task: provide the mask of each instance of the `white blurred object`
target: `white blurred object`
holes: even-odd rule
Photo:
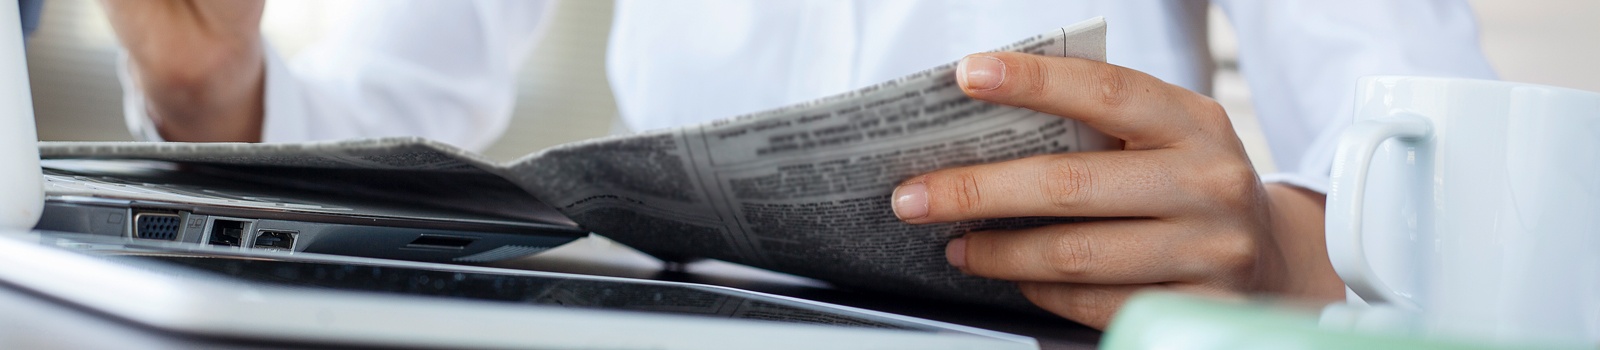
[[[41,213],[43,204],[42,176],[40,171],[36,132],[23,41],[18,4],[13,1],[0,1],[0,228],[29,229],[35,225]]]
[[[1600,339],[1600,215],[1600,118],[1600,94],[1564,88],[1497,81],[1399,76],[1363,78],[1357,98],[1356,123],[1342,136],[1332,171],[1332,190],[1328,193],[1326,230],[1330,261],[1347,286],[1367,302],[1421,311],[1420,330],[1426,335],[1506,342],[1593,342]]]
[[[1417,310],[1386,305],[1371,306],[1342,303],[1333,303],[1325,306],[1320,312],[1318,322],[1320,327],[1332,331],[1340,331],[1357,332],[1369,334],[1408,334],[1416,329],[1419,316]]]

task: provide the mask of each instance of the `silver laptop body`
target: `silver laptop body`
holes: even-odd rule
[[[37,229],[102,235],[137,240],[185,242],[225,248],[302,252],[434,262],[481,263],[529,255],[588,235],[585,231],[546,206],[518,202],[515,211],[503,210],[491,201],[451,198],[446,194],[386,191],[382,187],[362,188],[364,184],[387,184],[392,187],[397,178],[414,177],[405,188],[430,187],[426,174],[368,174],[326,171],[326,184],[320,182],[315,169],[264,168],[251,175],[233,168],[227,172],[193,165],[148,161],[83,160],[44,160],[46,207]]]
[[[12,288],[43,296],[38,302],[59,302],[89,310],[94,314],[173,334],[234,342],[266,342],[281,347],[332,346],[434,348],[758,349],[1037,349],[1034,339],[957,325],[737,289],[694,284],[314,254],[231,248],[156,240],[131,240],[101,235],[0,231],[0,288]]]

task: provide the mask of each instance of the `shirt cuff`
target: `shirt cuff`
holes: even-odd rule
[[[264,65],[263,111],[261,140],[266,143],[281,142],[295,142],[307,140],[312,133],[308,124],[309,112],[306,108],[305,97],[287,64],[274,48],[263,39]]]
[[[1286,184],[1317,192],[1326,195],[1330,189],[1330,179],[1325,176],[1319,176],[1296,173],[1274,173],[1262,176],[1263,183],[1279,183]]]
[[[145,97],[134,78],[129,66],[129,58],[126,50],[119,50],[116,68],[123,93],[123,109],[126,126],[135,140],[142,141],[164,141],[157,131],[148,114]]]

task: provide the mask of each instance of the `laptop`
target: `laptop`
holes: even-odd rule
[[[1038,349],[1035,339],[934,321],[723,287],[684,283],[568,274],[252,249],[154,239],[134,239],[92,234],[0,231],[0,286],[43,296],[37,301],[64,303],[97,315],[184,337],[270,343],[283,347],[319,346],[436,348],[841,349],[913,348],[918,349]]]
[[[212,167],[156,161],[44,159],[46,204],[36,229],[89,234],[143,241],[185,242],[227,249],[315,253],[431,262],[486,263],[533,254],[587,236],[587,232],[552,209],[540,203],[505,203],[509,201],[532,201],[527,195],[506,195],[507,200],[451,197],[450,183],[464,181],[459,177],[432,180],[426,172],[374,172],[279,168]],[[520,191],[511,184],[474,184],[477,193],[497,193],[480,189],[486,186],[504,186],[503,194]]]

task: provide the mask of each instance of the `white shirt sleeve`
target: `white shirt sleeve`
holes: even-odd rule
[[[421,136],[480,151],[494,141],[508,124],[515,97],[516,71],[540,34],[549,8],[548,1],[372,1],[353,5],[348,19],[329,32],[329,36],[287,61],[269,46],[266,50],[263,142],[288,142],[409,135]],[[129,125],[135,135],[153,139],[143,95],[124,80],[125,106]]]
[[[1339,134],[1351,123],[1357,78],[1369,75],[1419,75],[1493,79],[1495,75],[1479,47],[1474,14],[1464,0],[1358,0],[1336,1],[1312,0],[1216,0],[1238,32],[1241,70],[1251,89],[1254,105],[1281,173],[1264,176],[1264,180],[1283,182],[1326,193],[1334,150]]]

